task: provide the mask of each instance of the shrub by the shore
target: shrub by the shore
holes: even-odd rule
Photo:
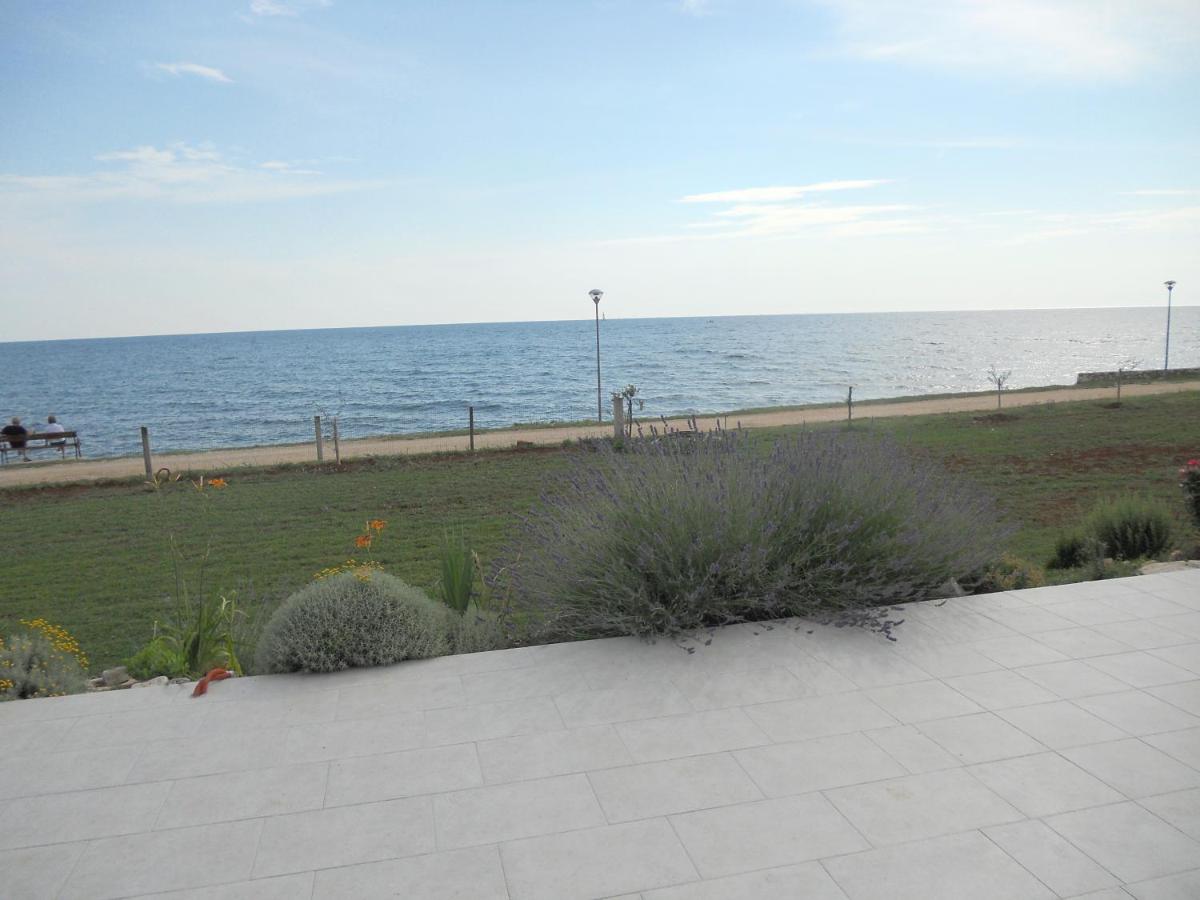
[[[722,623],[797,615],[884,624],[888,605],[935,596],[946,580],[982,570],[997,557],[1008,533],[990,500],[942,468],[905,455],[893,443],[852,435],[810,433],[784,439],[768,449],[739,434],[723,433],[631,442],[621,452],[604,447],[582,456],[568,478],[524,520],[522,533],[504,552],[497,568],[509,574],[517,608],[527,614],[543,639],[621,635],[665,635]]]
[[[289,597],[270,618],[258,641],[257,670],[261,672],[330,672],[347,668],[384,665],[406,660],[436,656],[448,652],[446,610],[423,592],[386,573],[371,571],[358,574],[346,572],[318,579]]]
[[[1165,552],[1170,545],[1173,528],[1171,511],[1163,504],[1139,497],[1128,496],[1102,502],[1093,511],[1087,521],[1087,528],[1104,546],[1106,554],[1115,558],[1127,560],[1156,557]]]

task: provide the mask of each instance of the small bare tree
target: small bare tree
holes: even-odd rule
[[[630,384],[622,391],[618,393],[614,392],[614,398],[620,397],[624,399],[626,409],[625,428],[627,436],[631,438],[634,425],[634,418],[633,414],[635,401],[639,411],[644,410],[644,400],[636,397],[640,390],[634,385]]]
[[[1125,373],[1137,370],[1141,363],[1141,359],[1127,357],[1118,363],[1116,382],[1117,402],[1121,402],[1121,391]]]
[[[1001,408],[1002,393],[1011,377],[1012,371],[1008,370],[1000,372],[994,364],[988,369],[988,380],[995,386],[997,397],[997,409]]]

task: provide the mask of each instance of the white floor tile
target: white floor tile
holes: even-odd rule
[[[972,775],[1027,816],[1034,818],[1125,800],[1122,795],[1058,754],[1051,752],[971,766],[968,770]]]
[[[834,695],[746,707],[747,715],[775,742],[804,740],[811,738],[889,726],[897,724],[895,719],[861,692]]]
[[[167,783],[132,785],[14,799],[0,807],[0,850],[70,842],[96,838],[150,831],[170,787]]]
[[[483,783],[475,747],[471,743],[341,760],[330,763],[329,777],[325,805],[334,806],[370,802],[473,787]]]
[[[872,730],[863,733],[899,763],[911,774],[916,774],[960,767],[962,762],[918,730],[915,726],[908,725]]]
[[[644,762],[677,758],[757,746],[768,743],[768,736],[740,709],[719,709],[705,712],[620,723],[614,727],[635,761]]]
[[[693,712],[692,707],[678,690],[670,685],[636,685],[563,694],[554,699],[565,726],[570,728],[637,720]]]
[[[273,817],[266,820],[253,870],[257,877],[350,865],[432,852],[436,848],[431,798],[421,797],[325,809]]]
[[[12,850],[0,851],[0,885],[14,898],[25,900],[54,900],[86,847],[85,843],[71,843]]]
[[[553,700],[547,696],[473,706],[446,708],[426,711],[424,717],[427,745],[433,747],[528,734],[542,733],[563,729],[563,724]]]
[[[1138,739],[1132,738],[1126,740],[1069,749],[1061,751],[1064,756],[1131,799],[1136,799],[1162,793],[1200,786],[1200,772],[1175,760],[1164,753]]]
[[[1067,813],[1049,818],[1047,824],[1121,880],[1130,883],[1195,869],[1200,856],[1200,844],[1133,802]]]
[[[818,793],[798,797],[763,801],[673,816],[671,821],[690,856],[706,879],[759,869],[783,866],[864,849],[868,846],[863,838],[829,802]]]
[[[1142,740],[1189,766],[1200,771],[1200,727],[1178,731],[1146,736]]]
[[[819,863],[806,863],[798,865],[775,868],[645,892],[642,900],[846,900],[846,896]]]
[[[1125,644],[1090,628],[1081,626],[1074,628],[1038,633],[1035,640],[1057,651],[1070,658],[1083,659],[1100,655],[1127,652],[1132,648]]]
[[[1027,900],[1053,900],[1054,895],[1023,867],[981,834],[973,832],[926,840],[897,847],[873,850],[826,861],[825,866],[851,900]]]
[[[584,900],[669,886],[698,879],[698,874],[667,820],[658,819],[603,827],[506,843],[500,847],[511,900]]]
[[[1024,817],[1017,809],[962,770],[951,770],[826,791],[826,795],[834,804],[873,845],[882,846],[921,839],[1015,821]]]
[[[737,752],[733,755],[768,797],[781,797],[907,775],[907,770],[861,732],[813,739],[807,741],[766,746]]]
[[[1096,657],[1089,660],[1089,665],[1118,679],[1135,688],[1143,688],[1176,683],[1195,679],[1195,674],[1184,668],[1174,665],[1145,651],[1132,651],[1127,653]]]
[[[1055,702],[998,711],[996,714],[1051,749],[1058,750],[1071,747],[1116,740],[1128,737],[1128,733],[1068,701]]]
[[[1030,736],[993,713],[981,713],[921,723],[916,726],[927,736],[964,764],[972,764],[1041,752],[1047,749]]]
[[[1101,694],[1118,692],[1127,689],[1127,684],[1092,667],[1088,662],[1076,660],[1024,667],[1016,670],[1021,675],[1049,690],[1062,699],[1070,699]]]
[[[1083,698],[1076,701],[1077,705],[1129,733],[1140,736],[1200,726],[1200,719],[1167,701],[1154,695],[1150,692],[1170,691],[1175,685],[1162,688],[1153,688],[1146,691],[1133,691]]]
[[[420,898],[424,900],[509,900],[504,874],[496,847],[486,847],[445,852],[318,871],[315,879],[312,900],[391,900],[398,897]]]
[[[927,681],[872,689],[865,691],[868,697],[902,723],[908,724],[980,712],[981,708],[975,703],[940,681]]]
[[[1193,869],[1192,871],[1163,877],[1127,886],[1126,890],[1137,900],[1194,900],[1200,896],[1200,869]]]
[[[1142,805],[1193,839],[1200,842],[1200,787],[1186,790],[1149,797],[1140,801]]]
[[[945,679],[946,683],[986,709],[994,710],[1051,701],[1059,698],[1051,692],[1016,673],[1007,670]]]
[[[437,795],[433,800],[439,849],[453,849],[604,825],[605,819],[585,775],[575,774],[545,779],[482,787]]]
[[[249,878],[263,820],[225,823],[219,827],[206,826],[95,840],[88,844],[60,894],[62,900],[100,900],[161,891],[190,888]]]
[[[161,829],[224,822],[240,819],[279,815],[310,809],[319,809],[324,803],[328,763],[316,763],[198,777],[173,782],[154,827]]]
[[[635,761],[611,724],[484,741],[477,745],[484,782],[491,784],[542,778],[628,764]]]
[[[696,756],[591,772],[588,777],[608,821],[614,823],[729,805],[762,799],[764,795],[729,753],[708,756]]]
[[[1061,897],[1072,897],[1117,886],[1116,878],[1042,822],[1029,820],[985,829],[984,833],[1018,862]]]

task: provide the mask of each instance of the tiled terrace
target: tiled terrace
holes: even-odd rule
[[[623,639],[518,649],[322,676],[261,677],[219,683],[201,700],[176,687],[138,690],[0,705],[0,895],[7,899],[161,896],[196,898],[547,898],[805,898],[809,900],[1039,900],[1043,898],[1174,900],[1200,897],[1200,569],[1122,580],[999,594],[910,607],[895,644],[860,631],[815,626],[724,629],[695,653]]]

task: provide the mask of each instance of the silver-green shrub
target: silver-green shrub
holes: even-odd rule
[[[936,596],[945,581],[979,571],[998,556],[1009,531],[989,499],[941,467],[906,455],[890,442],[852,434],[804,433],[768,446],[739,433],[686,434],[581,453],[573,470],[526,518],[521,533],[501,555],[495,569],[510,578],[515,608],[535,625],[541,639],[602,636],[675,634],[722,623],[800,615],[888,627],[889,605]]]
[[[1169,548],[1173,529],[1171,510],[1159,501],[1133,496],[1126,496],[1104,501],[1097,505],[1087,520],[1087,528],[1104,545],[1106,553],[1114,558],[1127,560],[1159,556]]]
[[[0,641],[0,701],[59,696],[83,692],[86,687],[86,674],[74,655],[55,648],[53,642],[43,634],[31,631],[15,633]]]
[[[446,609],[419,590],[384,572],[364,574],[343,573],[317,580],[290,596],[273,614],[258,640],[257,669],[263,672],[329,672],[354,667],[367,667],[441,655],[448,652]]]
[[[472,604],[462,615],[452,614],[448,616],[448,637],[451,653],[470,653],[501,649],[511,646],[512,642],[510,631],[503,618],[490,611],[480,609]]]

